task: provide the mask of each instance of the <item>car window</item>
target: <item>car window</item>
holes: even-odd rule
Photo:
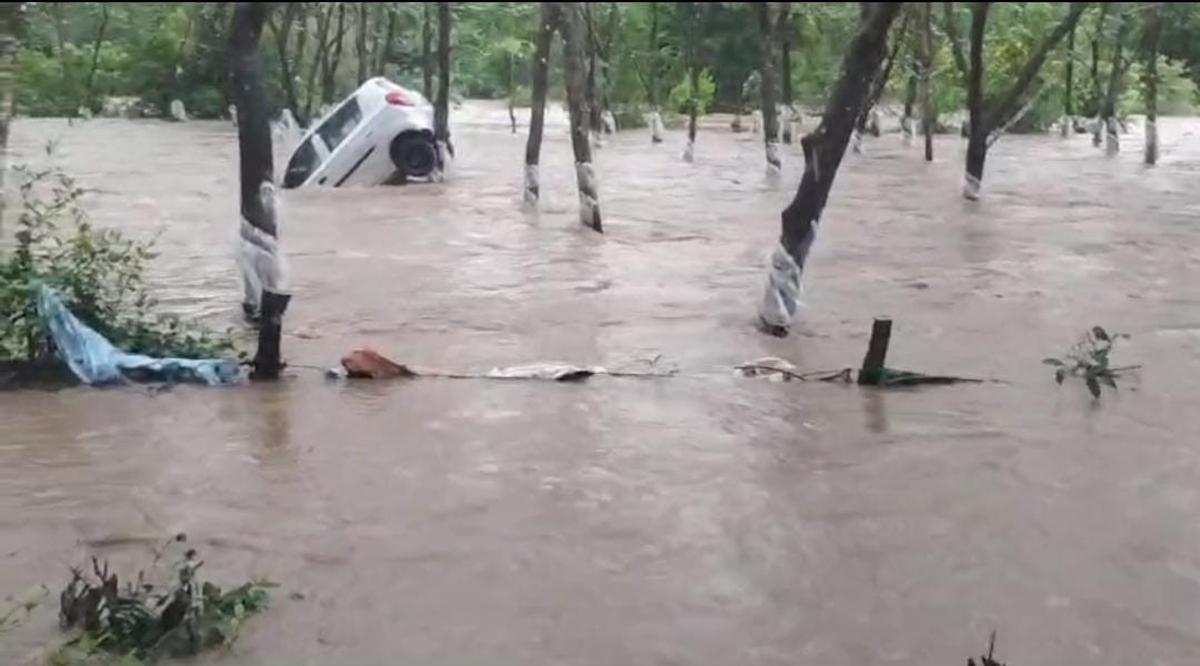
[[[352,98],[335,112],[328,120],[321,125],[317,132],[324,141],[331,153],[339,146],[361,121],[362,115],[357,100]]]
[[[314,138],[308,138],[297,150],[288,164],[284,179],[284,188],[293,188],[301,186],[319,165],[319,156],[313,144]]]

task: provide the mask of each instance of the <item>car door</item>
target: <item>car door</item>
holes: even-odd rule
[[[313,134],[300,145],[294,152],[286,167],[283,179],[283,188],[288,189],[302,186],[321,171],[329,155],[327,148],[317,135]]]
[[[345,185],[373,150],[373,145],[368,141],[364,141],[364,122],[362,110],[356,98],[352,97],[334,112],[327,121],[320,126],[316,133],[321,139],[330,154],[318,183],[335,187]]]

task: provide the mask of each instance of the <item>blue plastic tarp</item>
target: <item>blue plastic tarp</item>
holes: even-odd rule
[[[198,359],[158,358],[125,352],[117,348],[103,336],[82,322],[70,312],[58,294],[45,285],[39,285],[38,302],[39,316],[60,357],[81,382],[91,385],[122,383],[129,381],[195,382],[211,385],[231,384],[240,380],[240,367],[235,359]]]

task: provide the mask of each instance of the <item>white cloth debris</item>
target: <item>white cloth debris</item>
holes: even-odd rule
[[[239,233],[240,238],[238,260],[244,292],[242,301],[255,313],[260,312],[262,291],[285,294],[289,291],[287,262],[280,250],[278,239],[256,227],[243,217]],[[276,189],[271,182],[262,182],[259,195],[267,219],[273,221],[278,235],[282,225],[282,216]]]
[[[767,325],[777,327],[788,327],[800,306],[801,284],[801,269],[782,244],[778,244],[771,257],[770,269],[765,293],[759,309],[760,319]]]
[[[537,379],[559,381],[564,381],[576,379],[583,379],[590,376],[600,374],[607,374],[609,370],[599,366],[577,366],[564,363],[549,362],[528,365],[499,368],[494,368],[485,374],[486,378],[501,379]]]

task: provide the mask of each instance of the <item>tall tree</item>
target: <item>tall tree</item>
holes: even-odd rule
[[[10,3],[0,3],[0,229],[3,225],[6,202],[6,176],[8,164],[8,146],[13,107],[14,91],[16,80],[16,63],[19,46],[18,38],[22,8],[21,3]]]
[[[374,70],[381,75],[386,74],[386,66],[390,61],[395,34],[397,12],[395,6],[391,3],[376,4],[386,15],[386,29],[381,33],[377,32],[377,39],[374,51],[376,60]],[[382,41],[377,40],[381,37]]]
[[[791,2],[781,2],[777,31],[779,41],[781,92],[781,103],[784,108],[786,116],[782,120],[782,139],[784,144],[792,144],[793,124],[796,112],[794,104],[794,94],[792,76],[791,54],[795,30],[791,13]]]
[[[936,125],[935,108],[932,101],[932,35],[931,2],[918,3],[920,37],[917,41],[917,55],[916,64],[919,83],[919,92],[921,111],[921,129],[924,141],[924,160],[930,163],[933,159],[933,133]]]
[[[777,35],[779,8],[777,2],[759,2],[755,4],[757,10],[762,39],[763,56],[761,64],[761,83],[760,87],[765,155],[768,174],[777,175],[781,172],[781,160],[779,152],[779,131],[777,97],[778,84],[775,68],[778,58],[778,39]]]
[[[93,47],[92,60],[85,88],[85,103],[92,112],[97,111],[99,106],[96,104],[94,87],[96,74],[98,69],[100,52],[109,22],[110,14],[108,3],[101,3],[101,20]]]
[[[432,3],[424,2],[422,6],[422,61],[423,92],[426,99],[432,99],[434,94],[433,81],[435,66],[432,48],[433,33],[432,20]]]
[[[984,89],[984,41],[991,2],[976,2],[971,6],[970,61],[966,73],[969,120],[964,189],[963,196],[974,201],[980,195],[987,150],[1007,125],[1026,108],[1030,98],[1029,91],[1051,51],[1078,21],[1088,3],[1071,3],[1067,13],[1035,47],[1014,81],[1000,95],[986,95]],[[954,24],[953,16],[949,16],[948,25]],[[961,51],[961,45],[953,45],[953,49]]]
[[[438,44],[437,48],[438,68],[438,86],[434,112],[434,135],[438,147],[439,169],[444,169],[446,156],[454,157],[454,153],[449,126],[449,100],[450,78],[452,16],[451,3],[440,1],[437,5],[438,13]]]
[[[560,23],[563,40],[563,54],[573,152],[575,157],[576,178],[580,202],[580,218],[582,223],[598,232],[602,232],[602,221],[588,135],[588,124],[585,99],[586,91],[585,30],[583,24],[583,10],[580,3],[562,3]]]
[[[900,3],[866,3],[858,29],[846,49],[839,77],[828,100],[820,125],[801,140],[805,161],[804,172],[795,197],[781,215],[782,231],[779,243],[772,256],[771,267],[765,293],[759,307],[760,322],[764,330],[778,336],[786,336],[797,310],[802,273],[836,174],[871,82],[878,72],[886,47],[888,33],[900,9]]]
[[[274,35],[280,64],[281,81],[287,105],[300,125],[305,127],[308,121],[306,113],[300,106],[289,50],[289,42],[293,27],[299,23],[303,31],[303,24],[306,19],[304,3],[284,3],[282,18],[276,23],[274,15],[268,21]],[[297,48],[298,56],[296,62],[298,68],[300,64],[305,40],[305,34],[300,31]]]
[[[1068,137],[1074,130],[1073,105],[1074,71],[1075,57],[1076,53],[1075,40],[1077,25],[1073,25],[1068,35],[1067,56],[1065,60],[1064,105],[1064,117],[1060,129],[1062,137]]]
[[[694,150],[697,128],[697,119],[700,109],[699,81],[700,65],[698,53],[699,49],[697,25],[699,21],[697,16],[698,6],[696,2],[682,2],[677,5],[686,25],[685,54],[689,85],[688,114],[688,133],[687,142],[683,155],[685,161],[690,162],[694,161]]]
[[[1120,94],[1128,65],[1133,60],[1124,58],[1124,42],[1129,31],[1132,17],[1129,8],[1123,3],[1114,3],[1119,14],[1117,34],[1115,38],[1106,91],[1101,109],[1101,115],[1106,135],[1106,153],[1113,156],[1119,152],[1119,129],[1116,114],[1116,103]]]
[[[269,3],[257,2],[240,2],[235,5],[230,36],[230,67],[237,107],[240,174],[241,241],[243,281],[247,288],[243,305],[249,314],[255,311],[261,316],[258,348],[253,363],[252,377],[260,379],[277,379],[283,367],[280,347],[283,315],[289,302],[283,260],[278,243],[280,222],[273,177],[274,171],[265,82],[258,46]]]
[[[302,115],[306,120],[312,118],[314,96],[317,88],[318,74],[328,59],[327,53],[329,46],[327,39],[332,20],[335,4],[317,4],[317,21],[316,48],[306,81],[304,111]]]
[[[882,69],[878,71],[868,91],[867,96],[858,116],[855,128],[855,137],[854,148],[856,152],[860,149],[861,136],[868,131],[875,137],[880,136],[880,129],[876,113],[876,107],[890,80],[894,65],[899,55],[904,38],[907,33],[907,26],[910,16],[909,12],[904,12],[901,24],[897,29],[892,31],[891,46],[883,62]],[[865,13],[867,8],[865,3],[861,5]]]
[[[346,27],[345,22],[346,3],[336,3],[336,10],[337,14],[336,25],[330,46],[324,49],[325,57],[322,62],[322,103],[331,103],[335,100],[336,88],[336,76],[340,63]]]
[[[540,21],[535,43],[532,66],[531,112],[528,137],[526,146],[523,197],[526,204],[536,204],[540,194],[539,176],[538,172],[543,131],[548,82],[548,66],[553,35],[558,23],[558,9],[556,3],[542,2],[540,6]]]
[[[662,64],[660,60],[660,26],[659,17],[660,3],[649,2],[650,22],[647,54],[645,66],[646,74],[642,74],[642,68],[636,70],[646,89],[651,110],[648,124],[649,124],[652,143],[661,143],[663,139],[663,126],[660,110],[660,77]]]
[[[1144,68],[1144,88],[1146,110],[1145,129],[1144,163],[1148,165],[1156,164],[1158,157],[1157,119],[1158,103],[1157,95],[1158,79],[1158,70],[1157,63],[1161,40],[1163,17],[1166,7],[1164,2],[1152,3],[1147,19],[1145,43],[1146,62]]]
[[[371,61],[368,55],[368,38],[370,30],[369,12],[370,6],[377,3],[359,2],[357,8],[356,46],[357,66],[357,83],[360,84],[368,79],[371,68]]]

